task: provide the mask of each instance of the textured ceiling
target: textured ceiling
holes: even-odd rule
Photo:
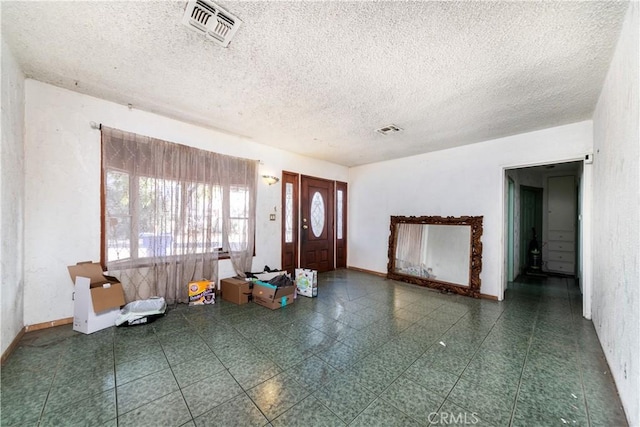
[[[28,77],[94,96],[248,137],[259,143],[348,166],[359,165],[467,144],[591,118],[628,4],[620,2],[242,2],[224,1],[217,2],[244,21],[228,49],[214,44],[180,24],[187,1],[1,2],[3,35]],[[373,130],[392,123],[404,129],[402,133],[381,136]]]

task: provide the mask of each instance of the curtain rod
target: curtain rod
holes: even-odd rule
[[[93,129],[100,130],[102,129],[102,125],[101,123],[97,123],[93,121],[90,121],[90,127]],[[257,161],[258,161],[260,165],[264,165],[264,163],[263,161],[258,159]]]

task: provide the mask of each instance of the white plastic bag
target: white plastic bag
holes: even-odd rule
[[[129,303],[121,310],[115,322],[116,326],[122,326],[120,325],[130,326],[149,323],[164,315],[167,307],[165,299],[162,297],[154,297],[144,300],[140,300]]]

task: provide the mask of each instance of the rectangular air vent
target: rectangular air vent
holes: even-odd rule
[[[207,0],[189,0],[182,21],[184,25],[193,30],[205,35],[207,38],[224,47],[228,47],[229,43],[239,27],[242,21],[214,3]]]
[[[388,134],[402,131],[402,129],[395,125],[392,124],[375,130],[377,132],[381,134],[386,135]]]

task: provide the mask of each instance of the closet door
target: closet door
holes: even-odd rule
[[[576,243],[576,225],[577,209],[575,177],[571,176],[548,177],[548,252],[547,271],[571,275],[575,275]]]

